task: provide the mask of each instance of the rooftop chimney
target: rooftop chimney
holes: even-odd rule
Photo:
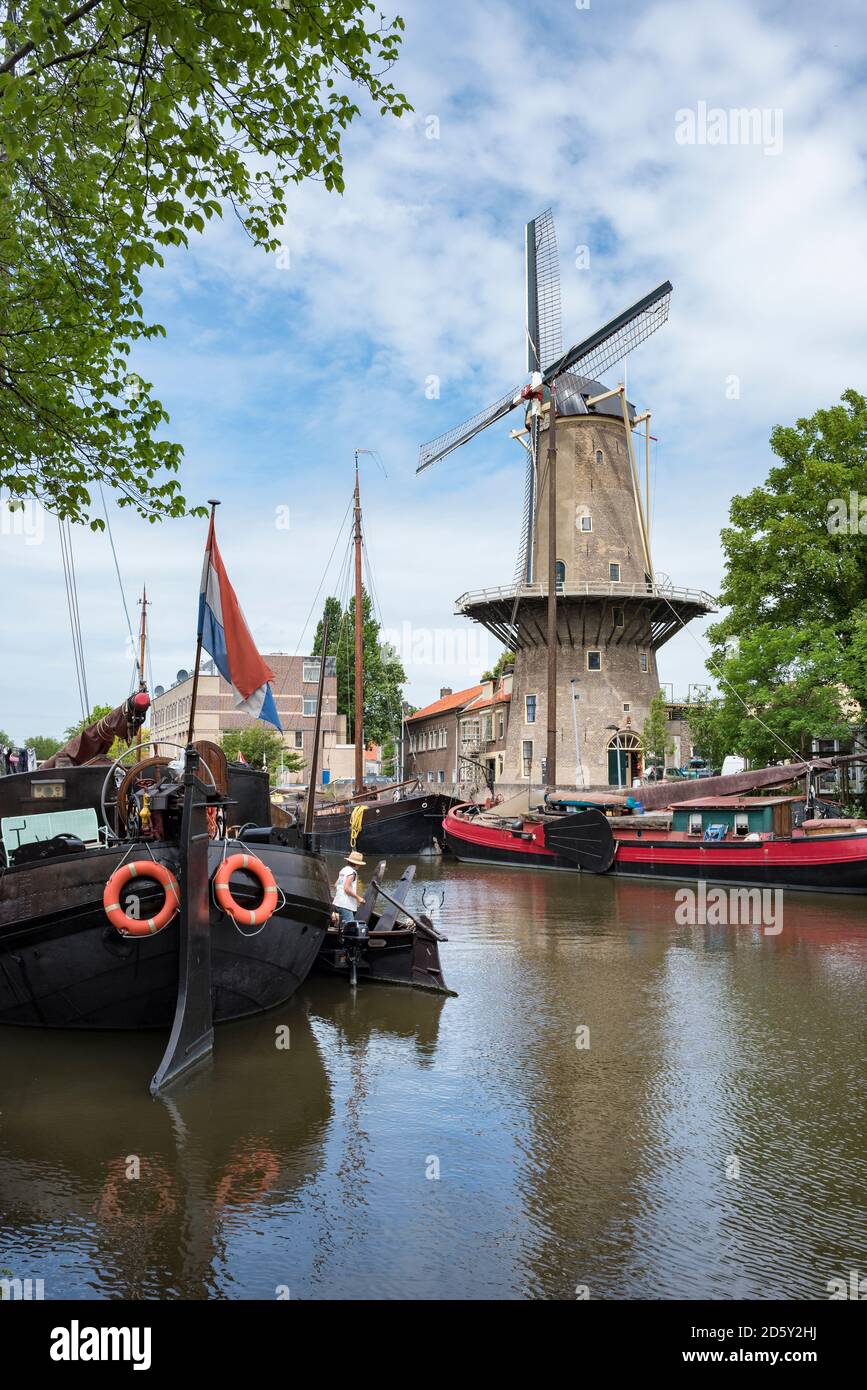
[[[442,687],[440,690],[440,698],[444,698],[453,694],[452,688],[448,687]]]

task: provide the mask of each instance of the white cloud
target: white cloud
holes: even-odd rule
[[[520,508],[522,459],[505,426],[417,480],[413,476],[416,446],[523,379],[522,235],[525,219],[552,202],[560,236],[565,334],[577,339],[667,276],[675,282],[670,324],[629,361],[630,396],[651,409],[660,440],[655,556],[675,581],[716,590],[722,562],[718,538],[732,492],[754,486],[768,471],[768,429],[829,403],[864,376],[865,223],[863,42],[857,7],[841,4],[818,25],[814,7],[716,3],[636,5],[426,5],[410,0],[404,56],[395,77],[414,102],[417,114],[399,123],[373,116],[356,125],[346,140],[347,194],[340,199],[310,185],[293,190],[284,240],[292,256],[288,271],[249,246],[229,219],[149,282],[151,309],[169,328],[169,341],[141,355],[189,449],[184,485],[191,496],[222,495],[221,537],[229,569],[260,642],[294,649],[348,495],[354,447],[378,448],[390,472],[387,486],[374,470],[365,476],[371,541],[386,625],[449,629],[458,592],[511,578]],[[7,619],[6,643],[21,659],[4,667],[0,725],[30,734],[28,710],[47,732],[75,716],[57,556],[2,541],[3,572],[29,591],[28,613]],[[152,584],[157,680],[189,664],[202,528],[191,523],[154,529],[127,518],[118,524],[130,588]],[[125,636],[105,539],[82,537],[79,581],[94,692],[109,699],[120,678],[116,653]],[[683,146],[674,141],[676,111],[698,104],[782,110],[784,139],[778,156],[754,146]],[[705,675],[695,646],[685,634],[662,651],[661,674],[680,689]],[[475,669],[414,669],[410,697],[419,704],[445,684],[469,684]],[[291,533],[274,532],[272,508],[285,501],[294,509]],[[574,247],[590,245],[590,270],[574,268]],[[441,399],[425,400],[425,379],[441,377]],[[427,139],[427,117],[439,119],[439,139]],[[731,376],[739,378],[739,399],[725,396]]]

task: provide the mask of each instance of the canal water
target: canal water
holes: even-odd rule
[[[168,1100],[150,1100],[146,1089],[164,1042],[155,1035],[63,1035],[0,1029],[0,1266],[16,1277],[43,1280],[45,1298],[752,1298],[825,1299],[829,1280],[867,1272],[866,911],[860,901],[788,893],[779,934],[748,926],[687,926],[675,921],[674,888],[575,875],[489,869],[446,862],[420,867],[413,903],[426,902],[449,939],[441,958],[455,998],[312,979],[290,1005],[267,1017],[219,1029],[213,1062]]]

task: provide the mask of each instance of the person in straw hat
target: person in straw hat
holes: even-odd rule
[[[345,856],[345,862],[337,877],[333,905],[341,921],[346,922],[355,920],[358,905],[364,902],[363,896],[357,891],[359,887],[356,868],[365,866],[366,861],[358,851],[353,850]]]

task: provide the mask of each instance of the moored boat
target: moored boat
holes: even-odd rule
[[[607,820],[615,849],[609,866],[598,871],[646,879],[724,883],[850,894],[867,894],[867,821],[838,815],[833,804],[818,802],[811,792],[811,773],[828,769],[828,761],[715,779],[714,794],[702,798],[700,782],[687,791],[677,787],[652,789],[657,804],[670,796],[673,806],[641,810],[627,797],[599,794],[595,814]],[[531,810],[507,803],[486,809],[470,806],[451,808],[443,821],[448,848],[461,860],[552,870],[586,869],[563,844],[563,830],[578,807],[589,813],[589,800],[583,792],[572,796],[549,794],[541,805]],[[752,796],[744,794],[751,786],[784,785],[799,776],[807,776],[807,790],[800,795]],[[719,783],[734,783],[728,796]]]

